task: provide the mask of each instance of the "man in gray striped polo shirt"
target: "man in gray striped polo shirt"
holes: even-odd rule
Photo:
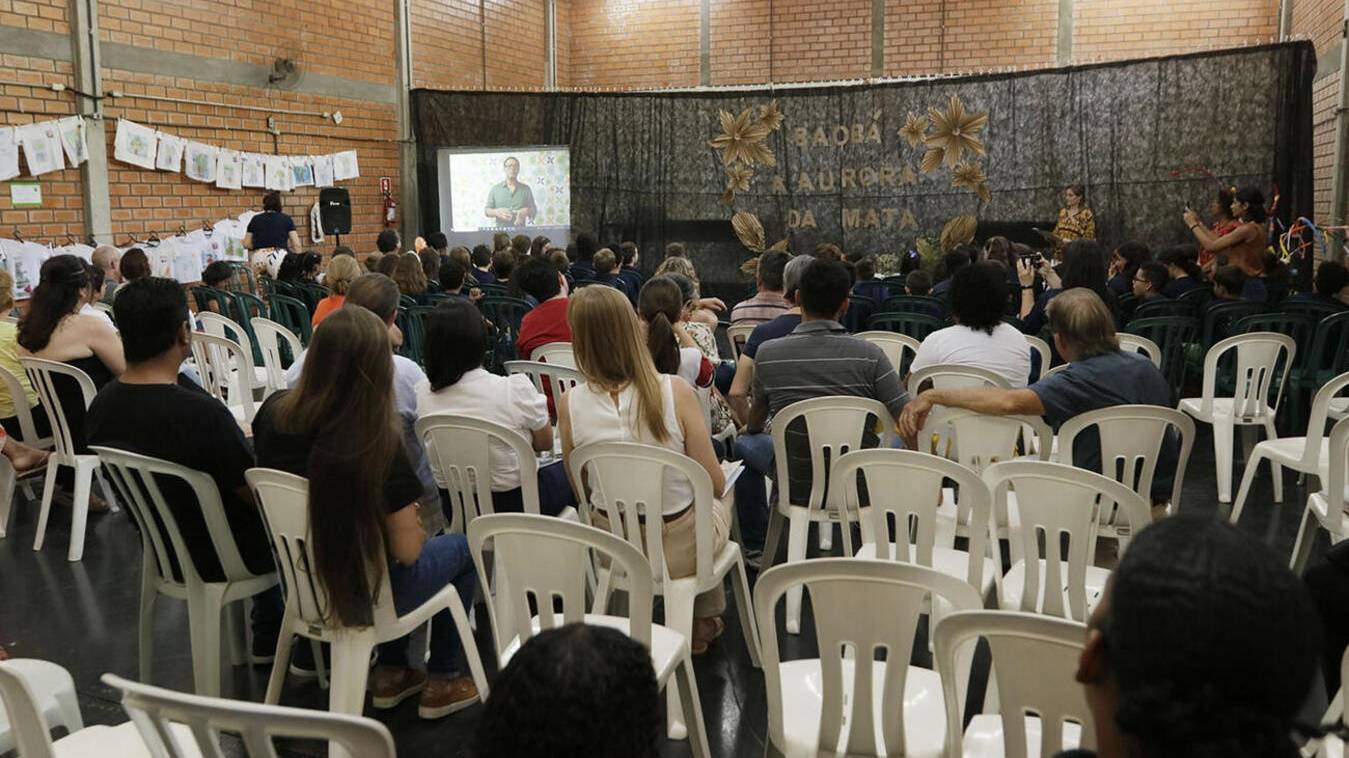
[[[736,482],[736,502],[739,509],[769,508],[762,476],[774,471],[772,440],[764,430],[771,416],[796,401],[836,395],[878,399],[897,420],[908,398],[898,373],[878,346],[848,334],[838,320],[847,309],[851,278],[841,263],[816,259],[804,270],[797,294],[803,322],[787,336],[765,342],[757,353],[746,434],[737,439],[736,447],[748,469]],[[788,429],[789,476],[793,502],[804,502],[811,485],[810,453],[804,425],[798,422]],[[877,439],[869,429],[863,446],[875,446]],[[761,549],[761,545],[747,545],[747,550]]]

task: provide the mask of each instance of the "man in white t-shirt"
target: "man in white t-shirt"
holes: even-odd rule
[[[911,372],[939,364],[973,365],[990,370],[1005,378],[1012,389],[1027,386],[1031,370],[1030,346],[1021,331],[1003,321],[1005,305],[1008,301],[1006,269],[996,262],[982,262],[962,267],[954,274],[951,289],[952,310],[957,324],[934,332],[924,339],[910,367]]]

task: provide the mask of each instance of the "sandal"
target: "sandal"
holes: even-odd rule
[[[724,632],[726,628],[725,622],[719,617],[710,617],[712,633],[706,636],[698,634],[699,628],[706,619],[695,619],[694,633],[690,649],[691,654],[697,656],[706,653],[711,643],[718,639]]]

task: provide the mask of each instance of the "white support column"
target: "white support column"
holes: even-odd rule
[[[87,135],[88,158],[81,166],[81,188],[85,234],[101,243],[112,244],[112,236],[107,157],[101,98],[103,92],[100,69],[101,57],[97,23],[98,15],[98,0],[69,0],[68,13],[71,48],[71,58],[75,93],[76,113],[84,118]],[[78,93],[84,93],[94,97],[86,97]]]
[[[410,16],[408,0],[395,0],[396,125],[399,142],[399,191],[400,231],[404,249],[411,249],[413,239],[421,233],[421,214],[417,168],[417,148],[411,120],[410,103],[410,89],[412,85],[412,74],[410,32]]]
[[[556,17],[556,0],[545,0],[546,61],[545,80],[544,85],[547,90],[551,91],[557,89],[557,40]]]

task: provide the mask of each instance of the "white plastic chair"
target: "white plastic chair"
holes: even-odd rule
[[[259,347],[264,363],[262,371],[265,375],[265,394],[269,395],[273,392],[287,387],[285,379],[286,369],[283,365],[281,345],[288,345],[292,361],[299,356],[303,349],[299,337],[283,325],[264,317],[254,317],[249,321],[259,343]]]
[[[876,345],[882,349],[896,371],[900,371],[902,366],[905,352],[909,353],[910,357],[915,356],[921,344],[919,340],[910,336],[893,332],[880,330],[858,332],[854,336]]]
[[[3,392],[10,397],[20,426],[21,436],[17,438],[19,442],[38,449],[49,449],[53,443],[52,436],[41,437],[37,435],[32,409],[28,406],[26,394],[19,378],[0,366],[0,383],[3,387]],[[33,498],[31,480],[45,471],[41,467],[19,474],[7,458],[0,456],[0,540],[6,536],[11,511],[13,506],[16,487],[21,483],[29,499]]]
[[[740,324],[738,325],[732,325],[727,328],[727,337],[732,349],[732,359],[738,361],[744,346],[757,324]]]
[[[1061,426],[1058,436],[1059,462],[1074,466],[1073,453],[1075,439],[1086,429],[1095,427],[1099,435],[1102,469],[1097,472],[1121,482],[1150,502],[1154,476],[1165,438],[1173,430],[1180,438],[1173,485],[1169,500],[1171,513],[1178,511],[1184,476],[1194,441],[1195,425],[1189,416],[1174,409],[1147,405],[1121,405],[1080,414],[1070,419]],[[1118,514],[1114,509],[1102,509],[1099,534],[1119,541],[1122,548],[1131,535],[1126,526],[1119,523]],[[1094,543],[1087,561],[1094,561]]]
[[[554,364],[530,361],[515,360],[503,362],[503,368],[510,374],[526,374],[540,393],[550,393],[555,403],[568,391],[585,380],[577,369],[567,367],[560,363]]]
[[[107,447],[93,446],[94,450],[139,527],[143,551],[139,623],[139,678],[148,683],[152,679],[154,607],[159,594],[187,601],[195,690],[199,694],[218,698],[221,691],[221,624],[224,619],[230,627],[229,640],[232,665],[244,664],[247,625],[242,602],[278,584],[276,571],[256,574],[246,568],[229,524],[218,487],[210,475],[168,461]],[[199,510],[224,577],[222,581],[205,582],[185,542],[173,507],[160,489],[166,480],[177,480],[191,489],[193,501],[178,503],[180,510]],[[173,576],[176,564],[182,578]]]
[[[1042,371],[1041,379],[1051,376],[1067,369],[1069,365],[1067,362]]]
[[[49,727],[63,727],[69,734],[84,728],[73,679],[67,670],[52,662],[35,659],[11,659],[1,664],[10,672],[23,679],[32,696],[31,700],[45,719]],[[16,748],[15,732],[3,708],[0,708],[0,755]]]
[[[545,344],[533,350],[529,357],[530,361],[554,364],[571,368],[577,368],[572,344],[568,342],[555,342]]]
[[[1162,352],[1160,347],[1153,341],[1145,337],[1118,331],[1117,336],[1121,350],[1145,354],[1154,365],[1159,369],[1161,368]]]
[[[191,349],[203,383],[203,389],[226,405],[237,419],[251,423],[256,411],[254,396],[255,382],[255,371],[252,361],[251,348],[246,350],[235,341],[201,332],[193,332]]]
[[[1039,368],[1041,377],[1045,376],[1049,370],[1052,362],[1053,356],[1050,346],[1045,340],[1033,335],[1028,334],[1023,336],[1031,349],[1039,358]]]
[[[332,660],[329,705],[331,712],[360,715],[364,701],[372,651],[377,644],[401,638],[429,621],[439,611],[449,608],[480,698],[487,699],[488,685],[466,613],[454,585],[448,585],[416,609],[402,617],[395,612],[387,571],[382,571],[375,583],[378,600],[372,610],[373,625],[365,627],[340,627],[327,617],[327,593],[309,567],[316,565],[311,543],[308,482],[302,477],[271,469],[253,468],[244,474],[258,501],[271,534],[286,592],[286,606],[265,702],[278,703],[291,652],[292,635],[330,643]]]
[[[253,358],[254,354],[253,347],[248,331],[232,319],[210,311],[200,311],[195,316],[204,333],[231,340],[239,344],[252,372],[253,384],[255,388],[267,389],[269,376],[266,366],[255,366]]]
[[[13,730],[10,736],[12,747],[17,746],[17,754],[23,758],[134,758],[149,758],[153,755],[144,744],[134,724],[128,722],[115,727],[103,726],[83,727],[76,705],[74,715],[62,714],[63,724],[71,733],[53,742],[50,736],[50,723],[46,715],[49,705],[28,680],[23,661],[0,661],[0,704]]]
[[[1326,468],[1328,457],[1325,450],[1325,430],[1330,402],[1349,385],[1349,371],[1333,378],[1318,390],[1313,400],[1305,437],[1272,438],[1259,442],[1248,457],[1230,518],[1233,524],[1238,523],[1249,489],[1262,461],[1269,459],[1274,476],[1274,494],[1276,502],[1282,502],[1281,467],[1287,467],[1306,475],[1316,475]]]
[[[843,537],[846,551],[858,558],[877,558],[925,566],[966,581],[983,595],[989,594],[1001,565],[987,555],[991,496],[979,474],[962,465],[925,453],[890,448],[850,452],[834,460],[830,475],[832,499],[844,522]],[[943,498],[943,482],[948,479],[955,482],[962,523],[984,526],[971,529],[968,550],[955,549],[951,540],[937,541],[938,508]],[[854,519],[860,524],[861,548],[853,553],[851,524]],[[859,480],[864,481],[870,504],[862,507]]]
[[[787,563],[805,560],[809,525],[817,522],[821,535],[832,534],[833,526],[840,518],[829,496],[826,458],[832,461],[851,451],[862,449],[865,433],[880,424],[887,432],[894,427],[893,417],[884,404],[872,398],[829,396],[809,399],[792,403],[774,415],[771,428],[776,476],[774,486],[777,502],[770,512],[763,557],[771,564],[776,556],[785,521],[787,530]],[[790,484],[791,468],[787,440],[788,430],[792,425],[803,426],[808,439],[811,470],[810,488],[804,501],[794,500]],[[799,634],[801,590],[797,588],[788,593],[786,627],[789,633]],[[822,549],[829,547],[829,541],[822,536],[819,543]]]
[[[983,387],[1010,388],[1010,384],[1005,377],[991,370],[974,365],[960,364],[935,364],[912,372],[909,377],[907,387],[910,396],[916,396],[924,383],[930,381],[934,389],[957,389]]]
[[[246,755],[261,758],[277,755],[274,742],[277,738],[323,740],[361,758],[395,758],[395,749],[391,734],[383,724],[369,718],[186,694],[127,680],[106,673],[101,681],[122,693],[121,704],[153,753],[168,758],[193,758],[200,755],[219,756],[221,732],[237,735]]]
[[[768,740],[774,752],[792,758],[841,755],[856,756],[941,756],[945,739],[945,708],[939,672],[909,665],[920,615],[928,597],[948,603],[956,611],[978,610],[981,606],[977,591],[965,581],[925,567],[905,563],[849,558],[824,558],[772,567],[759,576],[753,598],[762,636],[768,720]],[[818,657],[782,661],[775,622],[778,601],[793,588],[804,588],[809,592],[818,644]],[[962,681],[968,677],[969,659],[957,663],[955,673]],[[886,650],[886,661],[875,661],[877,649]]]
[[[20,361],[47,412],[56,448],[48,459],[41,507],[33,550],[41,550],[54,495],[59,466],[69,466],[75,470],[75,487],[73,495],[72,521],[68,560],[73,562],[82,559],[92,480],[96,473],[99,477],[103,492],[112,511],[119,509],[99,470],[99,458],[93,454],[77,454],[75,440],[55,387],[56,377],[61,376],[78,383],[86,410],[95,396],[95,387],[89,376],[81,370],[65,363],[21,356]]]
[[[523,644],[540,631],[576,622],[613,628],[648,647],[659,686],[668,691],[682,714],[693,756],[707,758],[710,754],[690,651],[689,635],[670,627],[671,611],[667,605],[667,625],[652,624],[654,582],[648,558],[627,540],[594,527],[529,514],[499,514],[480,517],[469,525],[468,540],[480,577],[488,577],[486,555],[490,551],[495,566],[493,591],[510,613],[502,614],[490,603],[487,608],[501,668],[505,666]],[[609,571],[622,573],[627,594],[627,617],[608,614],[604,597],[596,596],[594,612],[586,612],[587,575],[594,559],[607,558]],[[535,599],[535,608],[551,608],[552,612],[532,614],[530,600]],[[616,714],[593,714],[598,718],[609,718]]]
[[[1313,518],[1327,533],[1332,545],[1339,543],[1349,532],[1349,481],[1346,473],[1349,469],[1349,418],[1336,423],[1327,439],[1323,467],[1319,470],[1322,491],[1312,493],[1308,498],[1297,536],[1290,565],[1300,575],[1305,568],[1315,543],[1316,526],[1312,522]]]
[[[1129,488],[1105,476],[1060,463],[1026,460],[993,463],[982,474],[993,494],[995,509],[1005,509],[1010,488],[1016,491],[1019,523],[1010,528],[1010,552],[1013,564],[1001,582],[1000,608],[1043,614],[1084,622],[1105,586],[1110,571],[1087,564],[1087,557],[1096,537],[1099,510],[1114,503],[1135,533],[1151,521],[1149,502]],[[1067,558],[1062,557],[1060,539],[1067,538]],[[1043,553],[1039,542],[1045,541]]]
[[[1048,758],[1067,748],[1095,749],[1094,725],[1082,688],[1072,684],[1086,636],[1086,625],[1041,615],[999,611],[973,611],[952,614],[942,619],[933,631],[936,666],[942,674],[946,712],[946,758],[1031,758]],[[961,736],[965,704],[961,695],[967,683],[947,674],[954,673],[959,655],[981,638],[988,642],[992,660],[982,713],[973,717]]]
[[[1196,419],[1212,425],[1216,463],[1218,498],[1221,503],[1231,503],[1234,427],[1264,427],[1268,440],[1277,440],[1275,420],[1282,391],[1287,384],[1288,373],[1296,357],[1296,343],[1291,336],[1272,332],[1253,332],[1233,336],[1219,341],[1204,356],[1202,397],[1181,399],[1178,408]],[[1235,351],[1234,397],[1214,397],[1220,359],[1229,351]],[[1282,485],[1279,464],[1271,460],[1276,500],[1282,498]],[[1273,403],[1269,402],[1271,389],[1275,389]]]
[[[593,523],[589,513],[598,510],[606,515],[611,532],[644,552],[656,592],[664,597],[665,624],[688,639],[692,639],[694,603],[698,595],[721,586],[730,574],[735,574],[732,586],[751,663],[759,667],[758,636],[752,615],[747,574],[740,545],[730,539],[714,554],[713,515],[714,499],[711,478],[700,465],[688,457],[663,448],[635,443],[611,442],[583,445],[573,450],[568,465],[574,482],[587,482],[589,496],[580,498],[583,504],[582,523]],[[663,537],[664,474],[668,468],[689,481],[694,491],[695,573],[691,577],[671,578],[666,564]],[[610,571],[601,570],[596,595],[598,607],[605,607],[611,589],[620,588]],[[678,739],[685,733],[673,692],[669,698],[670,737]]]

